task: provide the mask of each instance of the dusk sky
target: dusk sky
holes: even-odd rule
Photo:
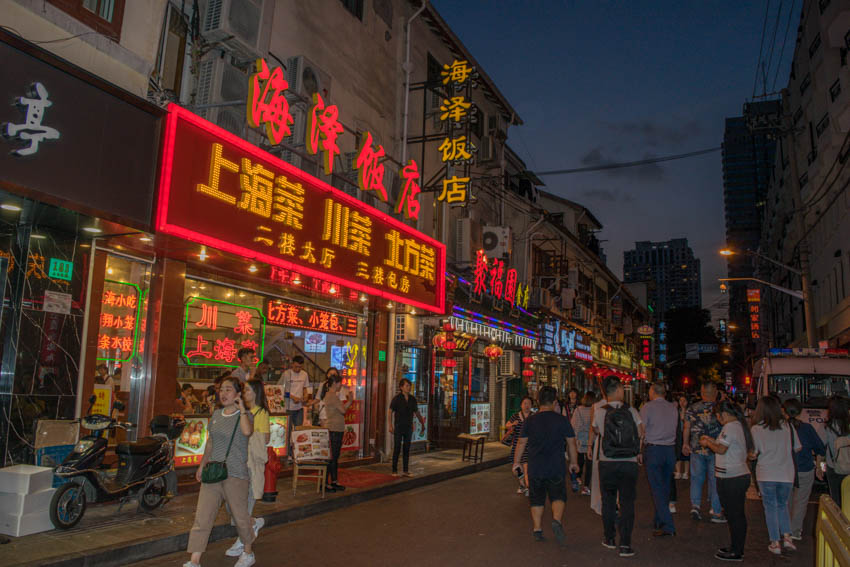
[[[642,159],[717,147],[722,143],[725,117],[741,115],[743,105],[752,95],[767,0],[712,2],[502,1],[468,0],[462,3],[436,0],[434,4],[524,120],[524,124],[509,131],[509,143],[532,170],[543,171]],[[717,152],[693,158],[627,169],[544,177],[547,190],[587,206],[605,227],[601,234],[611,270],[622,277],[623,251],[632,248],[635,241],[687,237],[702,266],[703,307],[716,308],[720,299],[717,278],[726,276],[725,263],[717,252],[725,243],[721,154]],[[790,3],[783,3],[767,82],[770,92],[777,68],[776,90],[786,86],[800,9],[799,2],[792,2],[794,11],[782,60],[780,54]],[[775,2],[767,17],[766,60],[777,17]]]

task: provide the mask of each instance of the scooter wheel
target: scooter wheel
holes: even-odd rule
[[[80,521],[85,512],[87,504],[85,491],[83,485],[75,482],[68,482],[60,487],[55,493],[52,498],[49,512],[51,521],[57,529],[71,529]]]
[[[138,496],[139,506],[144,511],[148,512],[152,511],[161,505],[164,501],[167,492],[165,480],[161,477],[156,479],[147,486],[142,488]]]

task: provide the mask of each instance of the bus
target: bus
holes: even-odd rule
[[[801,420],[810,422],[818,432],[821,437],[825,439],[824,425],[826,421],[826,410],[829,397],[836,394],[850,397],[850,357],[847,349],[832,349],[810,348],[778,349],[774,348],[769,351],[768,355],[757,362],[754,368],[754,376],[757,380],[757,396],[761,397],[770,393],[778,396],[783,402],[790,398],[798,398],[804,407]]]

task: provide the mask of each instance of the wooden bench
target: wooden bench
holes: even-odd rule
[[[483,461],[484,447],[486,436],[482,435],[473,435],[464,433],[457,436],[464,442],[462,456],[462,461],[466,461],[479,462]]]

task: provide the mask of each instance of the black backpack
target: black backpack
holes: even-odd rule
[[[623,403],[620,407],[615,407],[608,405],[602,406],[606,411],[602,444],[603,454],[609,459],[635,458],[640,452],[640,439],[637,425],[627,404]]]

